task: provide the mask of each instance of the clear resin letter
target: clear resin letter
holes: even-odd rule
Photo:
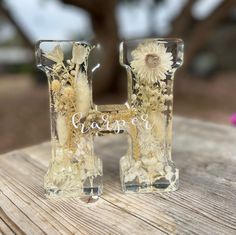
[[[80,42],[58,41],[40,41],[37,45],[36,52],[37,64],[39,68],[46,72],[49,84],[51,124],[52,159],[44,180],[45,195],[49,197],[70,197],[99,196],[102,192],[102,184],[101,180],[102,172],[102,164],[100,159],[94,154],[93,143],[93,133],[89,132],[86,127],[82,128],[83,123],[91,112],[92,101],[91,90],[91,85],[88,79],[88,57],[94,46]]]
[[[128,137],[128,150],[126,155],[120,159],[120,175],[123,192],[156,192],[172,191],[178,189],[178,172],[171,159],[173,86],[174,72],[182,64],[183,56],[183,44],[181,40],[161,39],[146,39],[121,43],[120,52],[121,64],[127,69],[128,81],[128,99],[125,104],[103,105],[97,105],[92,102],[92,76],[94,71],[99,68],[99,62],[89,66],[92,51],[96,53],[101,49],[100,45],[95,46],[82,42],[60,41],[40,41],[37,45],[36,55],[38,67],[46,72],[49,83],[51,126],[52,154],[51,162],[44,180],[46,196],[51,197],[69,197],[100,196],[102,192],[102,161],[94,154],[94,136],[102,136],[108,134],[126,133]],[[99,61],[99,57],[94,61]]]

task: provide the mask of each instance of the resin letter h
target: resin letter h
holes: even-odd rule
[[[120,159],[120,173],[123,192],[159,192],[172,191],[178,189],[178,171],[172,162],[171,155],[173,86],[174,72],[182,64],[183,56],[183,44],[181,40],[161,39],[146,39],[123,42],[120,46],[120,63],[127,69],[128,83],[128,99],[125,104],[103,105],[95,105],[92,101],[92,72],[100,66],[96,66],[90,70],[90,55],[92,50],[96,50],[95,46],[82,42],[60,41],[40,41],[37,45],[36,55],[38,67],[47,73],[49,84],[51,127],[52,157],[44,182],[46,197],[67,197],[100,196],[102,192],[102,177],[103,173],[101,160],[94,154],[94,136],[101,136],[107,134],[127,133],[129,143],[127,153]]]

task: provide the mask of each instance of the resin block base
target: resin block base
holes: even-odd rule
[[[88,156],[78,156],[74,154],[69,154],[68,152],[57,149],[56,153],[51,162],[47,172],[44,178],[44,183],[45,195],[47,198],[64,197],[79,197],[98,196],[98,197],[102,194],[103,190],[102,178],[103,170],[102,163],[101,159],[94,155]]]
[[[77,197],[81,198],[88,197],[100,197],[103,191],[103,187],[101,186],[97,186],[97,187],[79,188],[77,188],[69,190],[62,190],[59,188],[46,188],[45,186],[45,196],[48,198],[54,198],[73,197]]]
[[[80,187],[68,189],[64,189],[57,187],[49,187],[49,185],[45,185],[44,187],[45,191],[45,196],[48,198],[52,198],[71,197],[77,197],[81,198],[88,197],[100,197],[103,192],[103,186],[101,183],[101,177],[97,177],[99,178],[93,180],[93,184],[96,184],[92,187]],[[47,176],[45,176],[45,183],[47,180]],[[99,180],[99,184],[94,183]]]
[[[174,166],[172,162],[170,163],[157,162],[156,164],[150,165],[143,165],[142,160],[136,161],[131,160],[130,156],[123,156],[120,162],[120,177],[121,181],[122,189],[125,193],[134,193],[141,192],[139,193],[158,192],[168,192],[177,190],[179,186],[179,170]]]

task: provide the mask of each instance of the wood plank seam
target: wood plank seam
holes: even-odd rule
[[[13,222],[7,215],[4,210],[0,207],[0,217],[1,219],[4,223],[14,234],[21,235],[25,235],[25,233],[20,229],[18,225]],[[0,193],[4,193],[1,191],[0,189]]]

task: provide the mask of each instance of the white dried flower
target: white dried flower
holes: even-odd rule
[[[169,95],[165,95],[165,99],[168,101],[172,100],[173,99],[173,95],[171,94]]]
[[[153,41],[146,41],[138,46],[131,54],[133,59],[131,62],[131,67],[137,74],[142,81],[147,81],[150,83],[154,83],[160,80],[162,80],[166,78],[166,73],[170,70],[172,69],[173,59],[172,53],[168,52],[164,44],[158,44],[157,42]]]
[[[85,61],[86,57],[87,56],[89,51],[88,50],[84,45],[75,43],[73,44],[72,55],[72,63],[80,65],[81,64]]]
[[[68,131],[66,123],[65,117],[61,115],[58,115],[56,125],[57,125],[57,129],[58,139],[61,146],[62,144],[62,146],[66,143],[68,136]]]
[[[165,89],[166,87],[166,83],[162,81],[159,81],[160,87],[160,88]]]
[[[139,174],[142,169],[141,166],[141,161],[134,161],[136,162],[132,162],[132,164],[130,168],[128,170],[125,176],[125,177],[124,181],[126,182],[133,181]]]
[[[152,158],[148,157],[142,157],[141,162],[142,160],[142,163],[146,166],[153,165],[157,164],[157,158],[155,157],[150,157]]]
[[[77,79],[76,88],[76,104],[77,112],[80,113],[81,113],[81,117],[85,117],[88,113],[90,109],[90,101],[91,97],[90,93],[90,89],[86,75],[84,73],[80,73]]]
[[[64,57],[64,55],[60,45],[56,45],[52,51],[46,54],[45,53],[45,57],[57,63],[61,63],[63,61]]]
[[[136,100],[137,96],[134,94],[132,94],[131,98],[132,100]]]
[[[72,64],[71,60],[68,59],[66,60],[67,64],[72,65]]]
[[[71,70],[70,73],[71,75],[75,76],[76,72],[75,70]]]

